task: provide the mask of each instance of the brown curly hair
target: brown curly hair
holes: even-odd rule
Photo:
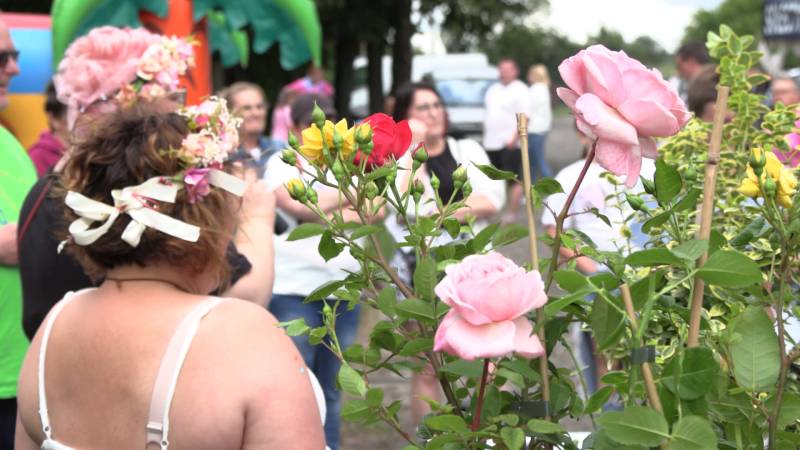
[[[113,206],[111,191],[140,184],[153,177],[162,176],[171,177],[184,169],[178,159],[167,156],[166,150],[179,147],[189,130],[186,120],[175,112],[175,104],[168,101],[140,102],[115,112],[95,116],[91,119],[72,149],[59,181],[58,195],[63,200],[67,191],[74,191],[94,200]],[[188,242],[147,227],[138,246],[133,247],[121,239],[122,232],[132,219],[124,213],[118,217],[107,233],[88,246],[68,245],[68,250],[84,268],[89,276],[95,279],[101,278],[109,269],[130,265],[144,266],[155,263],[164,263],[184,269],[193,276],[205,273],[216,276],[222,290],[229,285],[230,268],[226,258],[226,249],[234,230],[239,199],[221,189],[212,188],[208,195],[194,204],[190,203],[184,189],[179,190],[174,204],[157,202],[158,212],[201,228],[198,242]],[[68,224],[77,218],[71,209],[64,208]],[[68,238],[68,230],[62,229],[62,238]]]

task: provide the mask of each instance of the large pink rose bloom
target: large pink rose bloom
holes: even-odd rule
[[[434,349],[468,360],[505,356],[514,353],[526,358],[534,358],[543,355],[543,347],[537,336],[533,334],[532,324],[525,316],[528,312],[545,304],[547,300],[539,271],[527,272],[509,259],[496,252],[469,256],[458,264],[445,268],[446,276],[435,288],[436,295],[451,308],[438,328],[435,336]]]
[[[626,175],[626,185],[631,188],[637,181],[640,171],[642,157],[657,158],[657,149],[653,137],[664,137],[676,134],[691,117],[674,87],[664,80],[658,69],[649,70],[638,61],[629,57],[623,51],[612,51],[601,45],[594,45],[561,62],[559,71],[568,88],[557,88],[557,94],[575,113],[578,128],[591,138],[596,138],[595,157],[600,165],[616,175]]]

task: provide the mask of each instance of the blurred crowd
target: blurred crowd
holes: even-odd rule
[[[157,141],[172,145],[189,132],[177,120],[178,103],[161,103],[126,110],[112,103],[120,86],[97,94],[91,102],[75,103],[64,88],[77,80],[56,79],[47,87],[45,106],[48,128],[25,153],[6,130],[1,128],[3,152],[19,156],[12,167],[0,168],[21,178],[22,194],[3,193],[3,221],[0,226],[0,449],[15,448],[58,448],[56,438],[95,447],[118,441],[113,430],[130,437],[143,430],[122,422],[127,418],[158,435],[144,420],[156,370],[162,349],[185,316],[209,294],[245,300],[250,306],[219,306],[219,313],[209,314],[214,303],[195,318],[196,340],[181,379],[195,381],[171,386],[177,400],[171,411],[178,448],[214,448],[182,444],[207,432],[191,423],[208,424],[211,443],[271,442],[276,449],[281,441],[267,437],[229,436],[215,427],[216,413],[240,412],[245,422],[224,423],[240,430],[262,426],[276,434],[305,435],[310,449],[324,441],[332,450],[339,447],[341,393],[336,383],[340,360],[323,345],[312,345],[307,335],[292,337],[294,348],[269,333],[277,323],[303,319],[310,328],[321,327],[324,302],[305,302],[306,297],[319,286],[359,269],[356,260],[346,252],[327,262],[318,253],[319,237],[290,242],[287,235],[300,224],[321,219],[289,195],[283,185],[295,178],[309,179],[307,161],[288,166],[279,156],[292,136],[302,140],[303,130],[311,126],[315,104],[335,123],[334,92],[321,67],[311,67],[306,75],[282,88],[272,104],[259,84],[241,80],[217,92],[240,122],[237,148],[225,169],[247,181],[239,208],[225,207],[228,198],[204,202],[196,217],[219,240],[199,241],[211,262],[179,257],[192,253],[169,238],[159,239],[145,231],[135,252],[99,239],[102,247],[60,252],[61,242],[67,234],[65,194],[76,185],[107,199],[124,185],[146,182],[142,174],[172,176],[150,147]],[[547,138],[553,124],[553,88],[547,69],[541,63],[528,68],[523,82],[517,63],[507,58],[498,63],[498,79],[484,94],[485,115],[482,141],[450,136],[446,104],[434,85],[426,82],[406,83],[392,93],[384,111],[396,121],[409,120],[415,143],[423,143],[429,156],[414,180],[399,175],[397,182],[402,189],[419,180],[425,187],[425,197],[465,199],[467,207],[455,216],[477,230],[495,219],[515,223],[524,197],[520,184],[490,180],[476,165],[489,164],[523,177],[523,162],[516,113],[526,114],[530,174],[535,179],[554,176],[567,192],[575,184],[584,162],[582,158],[556,173],[549,167]],[[600,167],[593,164],[574,202],[566,228],[584,232],[604,250],[630,251],[638,244],[618,244],[629,212],[608,201],[620,187],[608,181]],[[702,43],[686,43],[676,52],[677,82],[681,96],[696,117],[708,121],[713,119],[718,76]],[[417,424],[431,410],[425,400],[441,395],[430,367],[411,379],[413,423]],[[6,108],[8,81],[19,74],[16,49],[0,16],[0,108]],[[800,77],[783,75],[772,78],[769,93],[772,101],[789,105],[800,104]],[[356,340],[359,307],[337,310],[336,330],[342,349]],[[336,190],[316,184],[317,204],[322,212],[356,218],[350,206],[342,203]],[[584,332],[582,356],[594,391],[605,367]],[[553,214],[566,201],[562,193],[548,198],[541,220],[548,234],[555,233]],[[405,233],[393,210],[374,216],[399,240]],[[409,281],[416,264],[413,252],[399,251],[393,261]],[[605,270],[593,261],[562,248],[564,259],[577,258],[577,269],[588,274]],[[467,195],[455,188],[454,171],[465,169],[473,189]],[[118,418],[109,412],[116,401],[134,405]],[[307,426],[318,410],[325,432]],[[590,208],[612,219],[610,228],[595,215],[581,214]],[[230,381],[235,369],[250,373],[241,384]],[[197,205],[171,209],[176,217],[185,217]],[[308,368],[315,375],[310,383],[296,378]],[[44,397],[45,385],[51,400],[52,429]],[[213,263],[226,275],[220,279],[204,265]],[[94,442],[85,431],[106,426]],[[90,386],[118,380],[88,396]],[[577,129],[578,140],[588,149],[590,138]],[[49,338],[50,352],[47,379],[43,367]],[[410,153],[398,162],[404,169],[412,166]],[[95,212],[84,216],[96,221],[111,214]],[[53,323],[62,307],[66,311],[55,329]],[[79,298],[68,308],[62,299]],[[274,405],[259,410],[258,401]],[[199,319],[208,315],[198,333]],[[797,166],[797,157],[784,163]],[[71,109],[79,120],[69,120]],[[435,214],[424,208],[418,214]],[[276,418],[291,411],[286,420]]]

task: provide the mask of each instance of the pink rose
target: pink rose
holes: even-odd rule
[[[788,152],[784,152],[778,149],[774,149],[773,151],[780,161],[786,166],[792,168],[798,167],[800,164],[800,134],[793,132],[785,136],[785,138],[791,150]],[[795,122],[795,127],[800,128],[800,120]]]
[[[543,347],[537,336],[533,334],[532,323],[525,317],[526,313],[545,304],[547,299],[539,271],[527,272],[509,259],[495,252],[482,255],[470,255],[458,264],[449,266],[445,270],[446,276],[435,288],[436,295],[451,308],[436,331],[434,350],[443,351],[466,360],[505,356],[514,353],[526,358],[534,358],[543,355]]]
[[[596,141],[595,153],[597,161],[604,168],[617,175],[627,175],[626,185],[631,188],[637,181],[640,171],[642,157],[657,158],[657,149],[653,137],[664,137],[674,135],[687,123],[691,116],[674,87],[664,80],[660,72],[655,69],[650,70],[621,51],[612,51],[601,45],[594,45],[561,62],[559,71],[568,88],[557,88],[557,94],[575,113],[578,128]]]

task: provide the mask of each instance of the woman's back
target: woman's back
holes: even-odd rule
[[[53,439],[76,449],[100,448],[143,449],[153,387],[166,348],[183,318],[207,298],[181,292],[162,282],[131,282],[116,284],[109,281],[96,290],[83,291],[67,304],[54,324],[46,350],[45,388]],[[257,305],[242,301],[222,301],[201,320],[178,377],[170,412],[169,449],[192,449],[278,448],[300,438],[299,445],[291,448],[323,448],[319,415],[302,360],[273,318]],[[37,374],[44,326],[37,334],[24,364],[19,389],[20,416],[26,433],[38,444],[44,439],[39,413]]]

